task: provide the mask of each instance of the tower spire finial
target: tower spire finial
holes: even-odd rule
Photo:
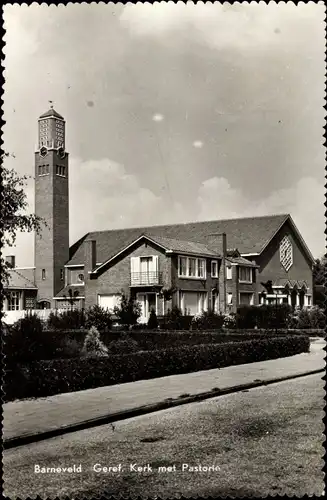
[[[53,101],[51,100],[47,101],[50,103],[50,108],[53,109]]]

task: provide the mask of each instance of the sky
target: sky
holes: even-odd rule
[[[70,155],[70,244],[89,231],[147,225],[284,213],[290,213],[314,256],[319,257],[325,253],[324,190],[325,150],[323,146],[325,47],[325,8],[323,2],[303,4],[265,2],[241,4],[156,2],[152,4],[71,4],[67,6],[27,5],[4,5],[5,45],[3,148],[16,156],[5,161],[20,174],[34,175],[34,154],[37,142],[37,118],[49,108],[49,99],[66,121],[66,148]],[[33,234],[18,234],[16,247],[5,251],[16,256],[16,266],[33,266]],[[31,177],[26,188],[30,212],[34,210],[34,182]]]

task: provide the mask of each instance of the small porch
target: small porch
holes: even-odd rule
[[[146,286],[144,285],[140,287],[133,287],[131,290],[131,296],[140,304],[141,308],[141,315],[138,321],[140,324],[144,324],[148,322],[150,315],[153,309],[157,316],[163,316],[165,313],[165,302],[164,298],[160,292],[161,288],[154,286]]]

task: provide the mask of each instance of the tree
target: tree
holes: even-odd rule
[[[82,354],[87,356],[91,356],[98,357],[108,356],[108,350],[104,343],[100,340],[100,334],[96,327],[92,326],[89,331],[85,338],[84,343],[82,350]]]
[[[33,231],[40,232],[42,225],[47,223],[42,218],[34,214],[30,214],[26,213],[28,206],[25,190],[26,180],[32,176],[19,176],[15,170],[7,168],[4,164],[4,160],[9,157],[15,155],[4,152],[1,156],[2,164],[1,170],[2,180],[2,185],[0,221],[3,233],[2,244],[6,246],[12,246],[15,244],[17,232],[29,232]],[[9,277],[9,266],[1,255],[1,280],[3,284],[8,283]]]
[[[79,291],[75,289],[74,293],[70,287],[68,290],[68,296],[65,294],[63,294],[63,297],[69,302],[71,310],[73,310],[76,301],[77,302],[79,299]]]
[[[147,325],[149,329],[153,329],[153,330],[158,328],[158,321],[156,313],[154,309],[151,309],[150,314]]]
[[[319,259],[316,259],[314,264],[313,267],[313,279],[314,285],[324,285],[325,283],[325,277],[327,270],[327,259],[323,257],[323,258]]]
[[[124,326],[131,327],[136,324],[138,319],[141,315],[141,305],[131,297],[128,299],[123,293],[121,299],[119,306],[114,306],[114,313],[117,317],[120,324]]]
[[[324,288],[326,280],[327,266],[327,259],[324,257],[320,259],[316,259],[313,268],[313,300],[314,304],[321,306],[319,307],[324,307],[325,303],[325,292]]]

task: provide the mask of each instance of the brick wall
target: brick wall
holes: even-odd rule
[[[313,284],[312,279],[312,272],[311,263],[305,254],[298,239],[289,224],[287,222],[277,234],[260,256],[254,258],[256,259],[256,263],[260,266],[258,277],[259,284],[268,280],[275,280],[278,278],[284,278],[292,280],[304,280],[308,283],[310,288],[309,292],[312,293],[312,288]],[[280,242],[287,233],[293,246],[293,264],[287,272],[280,262],[279,247]]]
[[[53,297],[63,288],[64,284],[60,277],[60,270],[63,269],[69,257],[69,209],[68,205],[69,201],[68,184],[68,154],[64,159],[60,159],[57,155],[56,151],[49,151],[47,155],[42,158],[37,152],[35,155],[35,214],[43,218],[46,222],[47,226],[43,225],[40,235],[35,234],[35,279],[38,290],[38,300],[49,300],[53,308],[54,305]],[[66,177],[61,177],[56,174],[56,165],[60,164],[66,166]],[[39,176],[39,165],[47,165],[49,173],[46,175]],[[45,269],[46,275],[46,279],[42,280],[42,269]]]
[[[154,255],[158,256],[158,267],[159,273],[162,273],[162,283],[165,288],[171,287],[171,257],[166,255],[164,250],[150,243],[139,242],[123,254],[122,254],[105,268],[97,278],[91,278],[85,267],[85,307],[87,308],[98,303],[98,294],[117,294],[123,292],[129,296],[130,290],[137,291],[145,290],[145,287],[130,287],[130,278],[131,266],[130,261],[131,257],[147,256]]]
[[[172,264],[171,268],[172,272],[172,286],[177,288],[178,292],[181,291],[191,291],[208,292],[208,308],[212,308],[212,295],[211,293],[213,288],[219,288],[219,278],[213,278],[211,275],[211,260],[213,259],[207,258],[206,261],[206,279],[182,278],[178,276],[178,256],[174,255],[172,258]],[[176,306],[179,307],[179,292],[173,295],[172,306]],[[220,272],[220,261],[218,259],[218,268]]]

